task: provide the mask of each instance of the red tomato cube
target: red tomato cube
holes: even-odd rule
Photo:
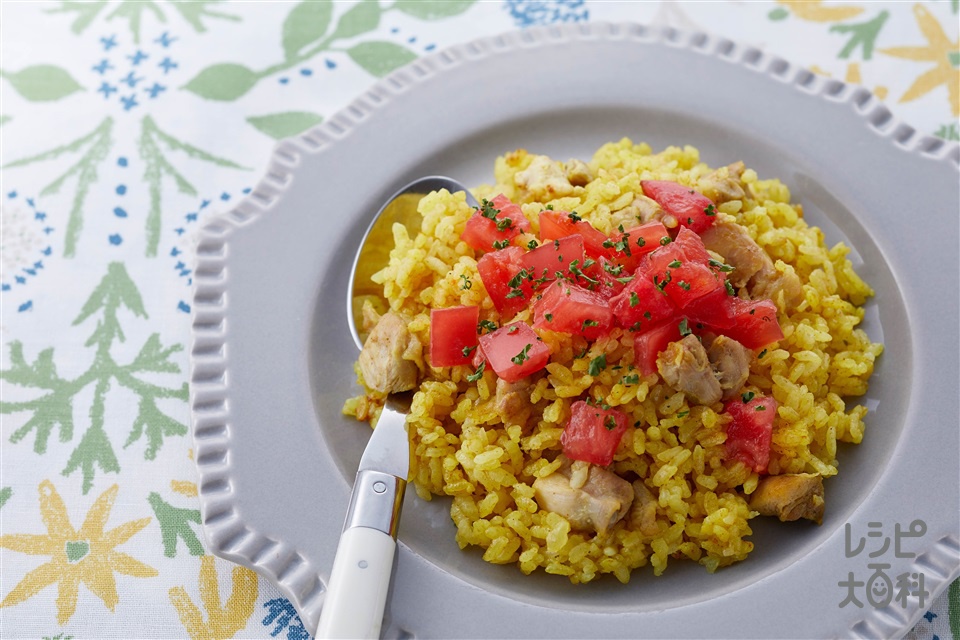
[[[623,289],[620,293],[611,298],[610,305],[619,325],[625,328],[644,329],[655,325],[676,315],[677,307],[667,295],[656,287],[649,272],[642,267],[635,272],[634,277]]]
[[[649,255],[649,259],[643,262],[637,271],[639,276],[641,269],[650,276],[658,289],[668,295],[675,304],[682,309],[702,297],[720,290],[725,290],[725,274],[711,268],[708,262],[709,256],[698,236],[686,229],[681,229],[676,240],[656,250]]]
[[[613,233],[607,242],[609,255],[614,263],[623,265],[625,271],[624,276],[628,275],[636,269],[640,262],[642,256],[659,248],[664,237],[670,237],[666,228],[660,221],[652,221],[642,225],[636,226],[619,233]]]
[[[479,319],[479,306],[458,306],[449,308],[431,310],[430,341],[430,362],[433,367],[447,367],[471,363],[471,356],[478,343],[477,326]]]
[[[708,321],[704,323],[714,327],[719,332],[739,342],[749,349],[755,349],[763,347],[783,339],[784,335],[777,319],[777,310],[775,304],[770,300],[744,300],[737,297],[728,296],[724,303],[722,319],[729,318],[729,327],[721,328]]]
[[[641,182],[641,187],[645,195],[656,201],[666,213],[676,218],[680,225],[688,228],[697,233],[702,233],[714,223],[716,216],[716,207],[710,199],[689,187],[670,181],[661,181],[647,180]]]
[[[635,365],[643,375],[649,375],[657,372],[657,356],[671,343],[681,339],[678,320],[674,319],[635,335],[634,342]]]
[[[591,284],[587,287],[609,300],[625,288],[625,282],[621,279],[625,279],[629,281],[630,275],[626,269],[605,257],[601,257],[597,262],[584,269],[583,273],[588,277],[596,280],[596,284]],[[583,280],[582,276],[579,280]]]
[[[526,253],[522,248],[513,246],[504,249],[487,253],[481,257],[477,264],[479,274],[486,290],[498,312],[505,317],[511,317],[527,306],[532,297],[532,288],[529,280],[521,278],[516,288],[510,285],[522,270],[521,257]]]
[[[725,403],[725,412],[733,418],[727,426],[727,438],[725,445],[727,456],[741,461],[758,473],[765,473],[769,462],[773,425],[778,405],[774,398],[766,396],[755,396],[745,402],[743,397],[738,397]]]
[[[571,405],[571,417],[561,436],[563,452],[568,458],[605,466],[613,462],[614,455],[624,434],[629,426],[629,419],[624,413],[616,409],[596,406],[578,400]]]
[[[520,259],[522,267],[537,280],[555,281],[557,271],[562,272],[565,276],[569,275],[569,269],[572,262],[577,261],[577,265],[582,265],[584,260],[584,250],[583,237],[578,234],[550,241],[524,254]],[[534,287],[534,290],[545,288],[541,287]]]
[[[507,382],[515,382],[545,367],[549,359],[550,351],[529,325],[523,322],[516,322],[479,337],[479,342],[488,364],[498,376]]]
[[[461,235],[461,239],[474,249],[481,251],[491,251],[520,234],[530,229],[530,223],[523,214],[519,206],[513,203],[501,193],[491,201],[484,201],[484,205],[469,218]]]
[[[539,219],[540,223],[540,237],[542,241],[554,240],[577,234],[583,237],[585,253],[594,259],[607,255],[607,250],[604,243],[608,240],[607,236],[592,226],[589,222],[581,220],[574,214],[558,211],[545,210],[540,213]]]
[[[613,315],[604,297],[600,294],[566,281],[559,281],[550,285],[539,300],[534,305],[534,327],[575,335],[580,335],[589,340],[593,340],[609,331],[613,325]]]

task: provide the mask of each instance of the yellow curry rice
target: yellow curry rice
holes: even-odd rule
[[[656,373],[630,380],[623,375],[634,361],[633,333],[618,327],[590,344],[581,337],[540,330],[551,352],[549,365],[528,389],[531,411],[515,424],[505,423],[496,403],[496,374],[488,368],[475,383],[467,380],[471,367],[431,368],[422,348],[407,350],[421,375],[408,423],[414,452],[411,477],[419,497],[452,496],[451,515],[461,549],[473,544],[484,549],[483,559],[493,563],[516,563],[525,574],[540,568],[582,583],[608,572],[627,583],[632,569],[650,564],[659,576],[672,558],[690,558],[710,571],[743,559],[752,551],[749,498],[762,476],[725,454],[727,416],[721,403],[705,407],[666,385]],[[803,286],[801,303],[788,309],[781,295],[774,299],[784,339],[753,353],[747,386],[778,401],[768,474],[812,473],[827,478],[837,474],[837,442],[860,443],[867,409],[844,401],[863,394],[881,348],[860,327],[864,303],[873,291],[853,270],[845,245],[826,246],[822,231],[805,223],[801,206],[792,204],[788,188],[776,179],[761,179],[749,168],[739,178],[745,196],[718,204],[718,219],[739,222],[782,271],[794,270]],[[477,272],[477,253],[459,238],[472,211],[462,195],[442,191],[425,196],[418,208],[424,219],[415,237],[396,224],[389,265],[374,276],[391,310],[402,313],[419,346],[430,343],[430,309],[462,305],[478,305],[481,317],[502,324],[517,320],[533,321],[529,309],[512,318],[500,318]],[[574,530],[564,516],[538,508],[532,483],[560,468],[561,436],[573,402],[588,395],[624,412],[633,424],[623,436],[610,469],[621,476],[641,479],[652,497],[643,527],[626,517],[603,534]],[[604,233],[610,233],[641,190],[640,180],[670,180],[701,189],[713,169],[700,162],[698,149],[672,146],[654,155],[649,146],[625,139],[602,146],[584,168],[591,179],[584,185],[537,193],[517,187],[516,175],[537,159],[522,149],[496,159],[493,184],[476,189],[476,196],[491,198],[500,192],[520,204],[534,234],[539,230],[538,215],[548,204],[561,211],[574,211]],[[345,402],[344,413],[375,423],[383,396],[369,390]],[[590,360],[604,354],[608,366],[593,377],[587,373]],[[372,299],[365,302],[370,323],[387,308]]]

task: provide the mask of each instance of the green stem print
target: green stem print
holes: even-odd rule
[[[857,47],[861,47],[863,60],[871,60],[877,36],[889,17],[889,12],[883,11],[873,19],[863,23],[851,24],[836,24],[829,28],[830,33],[850,34],[850,39],[837,56],[842,59],[848,59]]]
[[[162,144],[168,147],[170,151],[179,151],[192,158],[219,166],[243,170],[250,170],[227,159],[218,157],[182,141],[161,130],[150,116],[144,116],[141,125],[141,132],[138,142],[139,155],[145,164],[144,179],[149,188],[150,204],[146,224],[146,255],[156,256],[160,239],[161,219],[162,184],[164,176],[171,177],[180,192],[192,196],[197,196],[197,190],[164,155]]]
[[[160,23],[167,23],[167,16],[163,9],[165,5],[157,0],[124,0],[120,2],[109,3],[113,10],[106,15],[107,22],[116,19],[126,20],[135,43],[139,44],[142,24],[146,15],[150,15]],[[205,32],[207,28],[203,21],[204,18],[213,18],[235,22],[239,22],[241,18],[237,15],[210,10],[210,5],[220,4],[220,0],[194,0],[187,2],[168,0],[166,4],[173,8],[199,33]],[[106,0],[91,2],[84,0],[61,0],[59,7],[47,10],[46,13],[72,13],[77,14],[70,28],[73,33],[80,34],[89,27],[108,4]]]
[[[421,20],[435,20],[460,14],[467,10],[476,0],[398,0],[391,6],[382,9],[378,0],[362,0],[333,21],[334,0],[307,0],[294,6],[283,23],[281,41],[284,56],[283,60],[258,71],[237,63],[220,63],[204,68],[182,88],[208,100],[233,101],[248,93],[260,80],[298,65],[325,51],[344,52],[359,66],[376,77],[382,77],[417,58],[417,54],[403,46],[387,41],[358,42],[342,48],[335,46],[339,41],[352,39],[374,30],[379,26],[382,14],[388,11],[396,10]]]
[[[126,340],[118,313],[122,308],[139,318],[147,318],[140,293],[121,262],[109,264],[106,274],[91,294],[72,325],[76,326],[96,316],[96,326],[84,346],[94,351],[93,361],[87,370],[73,379],[63,378],[57,371],[52,348],[41,351],[33,362],[27,361],[20,341],[10,343],[10,369],[0,370],[0,380],[40,393],[30,400],[12,402],[0,400],[0,414],[30,412],[30,419],[12,434],[10,441],[16,444],[34,432],[34,451],[40,455],[46,452],[50,437],[56,427],[60,443],[73,441],[75,400],[82,390],[93,386],[93,396],[87,427],[62,473],[66,476],[79,469],[83,477],[83,493],[90,491],[96,471],[119,473],[120,468],[113,445],[105,429],[105,408],[113,382],[139,397],[138,412],[124,448],[146,436],[145,460],[153,460],[166,437],[186,435],[186,426],[167,415],[157,406],[156,401],[163,398],[187,401],[188,389],[186,382],[179,387],[166,387],[144,380],[144,374],[179,373],[181,368],[169,358],[182,349],[182,345],[162,346],[158,334],[152,334],[129,363],[119,364],[112,355],[115,344]]]
[[[188,509],[175,507],[164,501],[158,493],[152,491],[147,498],[161,527],[161,533],[165,557],[176,557],[177,540],[181,539],[191,555],[198,556],[204,555],[204,548],[189,523],[193,522],[200,525],[200,513],[198,509]]]
[[[13,492],[12,487],[4,487],[0,492],[0,508],[2,508],[10,498]]]
[[[83,224],[83,214],[84,204],[91,185],[97,180],[97,169],[107,155],[113,144],[112,132],[113,119],[107,116],[93,131],[73,141],[41,153],[9,163],[2,168],[6,169],[13,168],[54,159],[65,153],[83,152],[78,161],[52,182],[42,189],[40,196],[50,195],[57,192],[68,178],[77,175],[76,188],[68,219],[65,239],[64,256],[71,257],[75,256],[76,247]]]

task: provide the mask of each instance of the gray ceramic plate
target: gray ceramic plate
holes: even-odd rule
[[[494,157],[518,146],[560,158],[587,157],[602,143],[627,136],[654,146],[693,143],[712,166],[741,159],[764,176],[781,177],[831,244],[843,240],[852,246],[857,269],[876,290],[864,328],[887,345],[865,400],[871,410],[864,444],[840,451],[841,474],[827,484],[828,511],[822,527],[754,520],[756,549],[747,561],[710,575],[694,563],[674,562],[660,579],[640,569],[626,587],[611,578],[580,586],[540,573],[525,578],[515,566],[489,566],[476,550],[458,550],[446,500],[424,503],[408,492],[401,528],[399,559],[384,634],[396,637],[764,637],[893,636],[904,633],[923,611],[916,593],[903,600],[885,598],[881,575],[923,577],[927,605],[960,571],[958,461],[958,294],[956,268],[960,150],[900,123],[865,89],[823,79],[762,52],[707,35],[656,31],[637,25],[592,24],[512,33],[435,53],[384,79],[326,124],[277,148],[269,173],[250,197],[229,214],[207,226],[198,251],[192,357],[192,407],[204,531],[213,552],[266,575],[294,603],[309,630],[316,626],[354,474],[369,431],[339,413],[344,399],[357,392],[351,365],[357,354],[348,331],[345,304],[348,273],[357,243],[382,200],[410,178],[442,172],[472,184],[491,181]],[[902,539],[898,558],[893,543],[897,527],[906,532],[916,519],[926,523],[923,535]],[[862,607],[843,603],[851,576]],[[847,531],[854,548],[862,537],[869,544],[851,558],[844,547]]]

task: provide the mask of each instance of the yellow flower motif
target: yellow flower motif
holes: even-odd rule
[[[951,108],[954,116],[960,115],[960,62],[960,40],[951,42],[936,18],[923,5],[915,4],[913,10],[917,23],[927,42],[927,46],[907,46],[882,49],[882,53],[892,56],[912,60],[936,63],[933,68],[920,75],[900,99],[901,103],[911,101],[923,96],[941,85],[946,85]]]
[[[863,12],[864,8],[851,5],[823,6],[823,0],[778,0],[778,3],[791,9],[794,14],[800,19],[816,22],[837,22],[846,20],[857,16]]]
[[[232,575],[232,591],[225,605],[221,605],[218,580],[213,556],[203,556],[201,560],[201,566],[199,576],[199,588],[201,604],[208,614],[208,620],[204,621],[202,612],[193,602],[183,587],[174,587],[169,590],[169,597],[180,618],[181,622],[192,640],[214,640],[231,638],[246,626],[248,620],[253,613],[258,591],[257,575],[251,570],[238,566],[234,567]]]
[[[114,485],[97,498],[78,531],[70,522],[66,507],[52,483],[44,480],[39,487],[41,515],[48,534],[11,534],[0,536],[0,547],[32,555],[49,555],[52,559],[28,573],[0,603],[0,607],[14,606],[30,598],[48,586],[58,582],[57,613],[58,624],[65,624],[75,612],[79,585],[82,581],[112,612],[119,600],[114,572],[135,577],[154,577],[159,573],[153,568],[115,549],[149,524],[150,518],[131,521],[105,532],[104,528],[118,492],[118,486]]]

